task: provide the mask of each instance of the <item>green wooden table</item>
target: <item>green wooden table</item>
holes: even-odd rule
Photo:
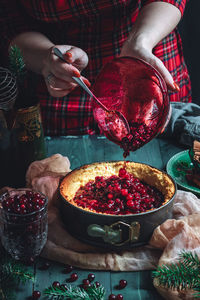
[[[86,136],[82,137],[64,137],[54,138],[46,137],[46,143],[48,156],[58,153],[68,157],[71,163],[71,168],[73,169],[82,165],[99,161],[122,160],[123,158],[122,154],[123,152],[120,148],[103,137],[91,136]],[[151,271],[133,272],[126,272],[92,271],[96,277],[95,280],[100,282],[106,289],[106,300],[111,293],[117,294],[121,293],[124,297],[124,300],[157,300],[162,299],[152,285]],[[50,262],[50,266],[48,270],[40,270],[40,267],[45,259],[39,258],[35,264],[35,265],[28,267],[35,273],[35,283],[33,284],[29,282],[25,285],[20,285],[16,291],[16,300],[30,299],[33,289],[42,291],[51,285],[53,281],[58,281],[61,283],[65,283],[67,278],[69,278],[69,274],[63,274],[64,265],[54,262]],[[164,169],[168,160],[176,153],[183,150],[180,146],[176,145],[169,141],[160,139],[155,139],[135,152],[131,153],[128,159],[132,161],[141,162],[149,164],[160,169]],[[91,271],[76,269],[79,279],[73,284],[80,285],[82,281]],[[124,279],[128,281],[128,284],[126,288],[120,291],[115,288],[120,279]],[[42,295],[40,299],[48,299]]]

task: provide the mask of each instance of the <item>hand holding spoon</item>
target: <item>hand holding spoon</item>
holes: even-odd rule
[[[85,90],[98,104],[102,109],[106,112],[104,120],[103,119],[105,126],[105,131],[109,138],[114,140],[120,142],[123,137],[130,133],[130,130],[128,122],[122,113],[116,110],[111,110],[106,107],[92,92],[88,87],[83,81],[81,78],[72,76],[73,80],[75,80],[77,84]],[[62,53],[57,47],[53,48],[53,53],[63,61],[63,62],[68,63],[64,58]]]

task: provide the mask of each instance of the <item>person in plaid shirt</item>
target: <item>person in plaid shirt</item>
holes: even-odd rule
[[[1,48],[5,56],[8,56],[8,49],[10,45],[17,45],[22,51],[27,68],[37,75],[36,96],[41,106],[42,117],[45,135],[55,136],[60,135],[78,135],[99,133],[97,125],[93,118],[91,101],[86,93],[73,82],[72,76],[81,76],[87,85],[93,84],[97,75],[105,63],[118,56],[129,56],[141,58],[155,67],[165,79],[169,90],[170,101],[185,102],[191,102],[191,86],[187,68],[184,61],[180,36],[176,27],[182,17],[187,0],[69,0],[0,0]],[[64,63],[53,54],[52,50],[55,45],[61,50],[69,64]]]

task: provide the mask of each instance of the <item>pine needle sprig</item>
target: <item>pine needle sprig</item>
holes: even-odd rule
[[[9,51],[9,63],[10,63],[9,67],[10,71],[14,74],[19,84],[23,82],[26,73],[26,69],[25,64],[22,53],[20,49],[20,48],[15,45],[13,47],[12,45]]]
[[[105,294],[105,290],[103,286],[96,287],[96,285],[94,284],[86,290],[82,288],[69,285],[68,284],[67,289],[62,287],[63,286],[58,287],[54,287],[52,286],[44,290],[44,294],[49,296],[50,298],[55,300],[62,299],[81,300],[104,300]]]
[[[181,261],[182,261],[185,266],[185,267],[189,268],[189,267],[193,269],[198,269],[200,272],[200,262],[198,257],[196,253],[192,254],[194,253],[190,252],[182,251],[179,256]]]
[[[13,259],[6,255],[2,255],[1,257],[0,266],[0,299],[5,300],[11,300],[16,298],[15,295],[15,290],[19,284],[20,283],[24,284],[29,280],[34,281],[34,275],[26,269],[26,267],[21,263]]]
[[[152,276],[158,280],[159,285],[163,286],[167,288],[175,288],[180,290],[191,289],[199,290],[200,292],[200,274],[199,269],[200,263],[197,254],[193,254],[192,252],[187,252],[183,251],[180,255],[179,257],[179,261],[170,265],[164,265],[157,268],[157,270],[152,272]]]
[[[32,273],[28,271],[27,270],[20,262],[15,261],[7,259],[2,266],[1,271],[3,277],[9,276],[8,277],[12,276],[12,278],[17,284],[20,283],[24,284],[29,280],[34,281],[34,277]]]
[[[90,297],[90,299],[99,300],[103,300],[105,297],[105,288],[101,285],[97,287],[94,283],[91,287],[88,287],[87,292]]]

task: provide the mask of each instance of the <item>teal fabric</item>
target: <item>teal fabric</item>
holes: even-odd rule
[[[172,114],[169,122],[164,132],[161,136],[167,138],[172,138],[176,140],[180,144],[188,146],[192,146],[194,140],[196,140],[200,141],[200,106],[196,104],[192,103],[187,103],[173,102],[171,103],[172,109]]]

